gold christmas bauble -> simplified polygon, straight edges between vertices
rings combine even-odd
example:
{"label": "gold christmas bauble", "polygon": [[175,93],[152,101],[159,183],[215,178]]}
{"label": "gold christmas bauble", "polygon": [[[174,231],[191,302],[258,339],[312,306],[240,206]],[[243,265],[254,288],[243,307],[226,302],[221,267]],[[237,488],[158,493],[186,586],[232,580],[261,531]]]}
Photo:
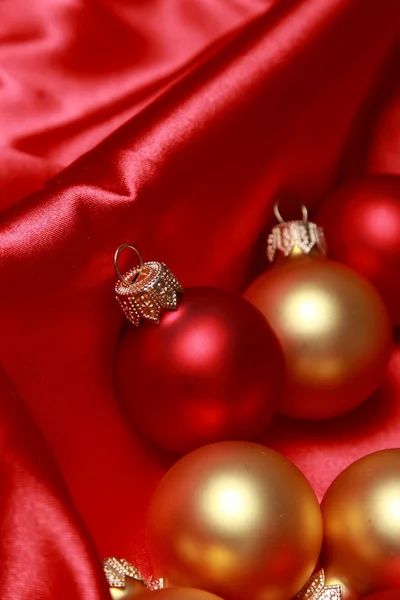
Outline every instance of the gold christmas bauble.
{"label": "gold christmas bauble", "polygon": [[197,589],[180,587],[182,588],[167,588],[157,591],[147,591],[138,597],[138,600],[222,600],[220,597],[205,591]]}
{"label": "gold christmas bauble", "polygon": [[384,376],[392,347],[392,331],[387,311],[380,297],[370,283],[348,267],[322,257],[302,254],[289,257],[274,265],[257,279],[247,290],[244,296],[262,312],[275,332],[283,348],[286,365],[286,390],[277,412],[294,418],[318,420],[333,417],[347,412],[360,404],[370,396],[378,386]]}
{"label": "gold christmas bauble", "polygon": [[322,538],[322,521],[318,501],[308,481],[292,463],[280,454],[259,444],[243,442],[221,442],[202,447],[179,460],[165,475],[152,498],[147,521],[148,547],[156,578],[164,578],[168,585],[194,587],[209,591],[229,600],[289,600],[302,588],[312,573],[319,555]]}
{"label": "gold christmas bauble", "polygon": [[324,537],[322,559],[328,585],[338,583],[343,584],[344,598],[354,598],[382,590],[396,588],[400,599],[400,449],[392,449],[373,453],[357,461],[340,474],[327,491],[321,505],[324,525]]}

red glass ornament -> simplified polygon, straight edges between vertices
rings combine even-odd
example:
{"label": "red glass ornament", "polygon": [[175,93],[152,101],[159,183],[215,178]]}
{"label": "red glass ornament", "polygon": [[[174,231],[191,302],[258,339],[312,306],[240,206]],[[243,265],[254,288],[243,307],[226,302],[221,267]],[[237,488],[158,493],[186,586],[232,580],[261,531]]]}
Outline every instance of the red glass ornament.
{"label": "red glass ornament", "polygon": [[386,175],[374,175],[350,183],[342,187],[327,199],[318,215],[318,222],[323,226],[331,257],[352,267],[365,276],[379,291],[388,309],[393,325],[400,325],[400,176]]}
{"label": "red glass ornament", "polygon": [[184,453],[211,442],[225,440],[252,440],[261,433],[272,417],[284,381],[284,364],[283,355],[277,339],[261,313],[247,301],[226,291],[211,287],[194,287],[186,289],[177,310],[164,313],[159,324],[145,323],[138,327],[130,327],[123,336],[116,356],[116,378],[120,400],[133,425],[158,445],[177,453]]}

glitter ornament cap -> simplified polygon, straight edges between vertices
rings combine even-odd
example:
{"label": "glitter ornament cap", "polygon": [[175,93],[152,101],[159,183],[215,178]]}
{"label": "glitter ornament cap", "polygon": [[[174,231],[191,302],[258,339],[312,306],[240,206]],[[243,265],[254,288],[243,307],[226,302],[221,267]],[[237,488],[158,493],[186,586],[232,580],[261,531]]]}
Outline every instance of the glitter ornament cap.
{"label": "glitter ornament cap", "polygon": [[296,597],[296,600],[343,600],[342,590],[341,585],[325,585],[325,574],[323,569],[322,569],[315,573],[314,573],[304,588],[299,593]]}
{"label": "glitter ornament cap", "polygon": [[[143,262],[140,254],[136,248],[128,244],[123,244],[117,249],[114,259],[114,265],[118,280],[115,287],[116,297],[127,319],[137,327],[142,319],[159,324],[164,311],[172,311],[178,309],[179,295],[184,291],[179,282],[164,263],[156,262]],[[122,275],[118,266],[119,253],[126,248],[133,250],[139,256],[139,265]]]}
{"label": "glitter ornament cap", "polygon": [[274,227],[267,240],[267,255],[268,259],[271,263],[275,262],[277,258],[282,257],[305,255],[316,253],[322,255],[326,255],[326,243],[324,233],[322,228],[316,224],[308,221],[308,212],[305,206],[301,205],[302,214],[303,220],[298,220],[285,222],[282,217],[279,210],[279,202],[277,201],[274,206],[274,213],[279,223]]}
{"label": "glitter ornament cap", "polygon": [[110,557],[103,561],[103,569],[108,585],[115,588],[125,588],[127,584],[127,579],[130,578],[142,583],[144,587],[152,591],[163,589],[163,580],[161,579],[154,580],[150,579],[146,579],[136,567],[124,559],[118,559],[114,557]]}

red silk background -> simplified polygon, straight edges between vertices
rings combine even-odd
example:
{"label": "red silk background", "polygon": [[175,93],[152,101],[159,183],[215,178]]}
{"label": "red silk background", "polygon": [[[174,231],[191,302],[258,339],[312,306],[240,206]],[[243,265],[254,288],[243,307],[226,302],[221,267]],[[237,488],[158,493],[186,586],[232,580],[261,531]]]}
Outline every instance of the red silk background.
{"label": "red silk background", "polygon": [[[265,265],[264,238],[272,222],[272,200],[280,189],[301,197],[312,211],[338,183],[368,172],[400,173],[400,90],[398,81],[400,16],[399,0],[152,0],[132,2],[125,0],[9,0],[0,4],[0,110],[1,128],[0,165],[0,361],[6,374],[0,390],[0,568],[0,598],[40,600],[70,598],[97,600],[108,598],[98,560],[111,555],[127,558],[149,573],[144,537],[144,515],[152,490],[172,459],[157,452],[134,433],[117,407],[113,383],[113,360],[124,319],[114,299],[113,253],[120,242],[136,243],[145,259],[165,261],[185,285],[212,284],[240,292]],[[334,477],[353,460],[375,449],[400,446],[400,349],[395,349],[384,386],[365,406],[346,417],[317,426],[276,420],[262,439],[292,459],[308,477],[320,497]]]}

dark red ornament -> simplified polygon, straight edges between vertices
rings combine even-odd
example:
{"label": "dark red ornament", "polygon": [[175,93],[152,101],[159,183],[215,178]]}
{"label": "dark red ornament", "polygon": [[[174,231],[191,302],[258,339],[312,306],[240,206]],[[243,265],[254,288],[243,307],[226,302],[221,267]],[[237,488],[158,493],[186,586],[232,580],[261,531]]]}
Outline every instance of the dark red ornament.
{"label": "dark red ornament", "polygon": [[[132,424],[154,443],[174,453],[184,453],[211,442],[227,440],[253,440],[261,433],[272,417],[284,382],[284,358],[277,339],[262,314],[247,301],[226,291],[212,287],[193,287],[184,291],[177,287],[167,293],[180,296],[172,310],[162,310],[159,324],[145,322],[139,327],[129,327],[121,340],[116,357],[116,382],[120,401]],[[154,287],[148,291],[150,304],[154,299]],[[117,286],[117,295],[124,284],[120,282]],[[127,316],[130,308],[125,304],[124,308]],[[124,276],[129,280],[133,273]],[[143,287],[143,283],[139,283],[138,290]],[[161,263],[144,263],[148,265]]]}
{"label": "dark red ornament", "polygon": [[367,278],[379,291],[388,309],[393,325],[400,326],[400,176],[386,175],[372,175],[345,185],[328,197],[318,215],[318,222],[323,226],[331,257],[354,268]]}

